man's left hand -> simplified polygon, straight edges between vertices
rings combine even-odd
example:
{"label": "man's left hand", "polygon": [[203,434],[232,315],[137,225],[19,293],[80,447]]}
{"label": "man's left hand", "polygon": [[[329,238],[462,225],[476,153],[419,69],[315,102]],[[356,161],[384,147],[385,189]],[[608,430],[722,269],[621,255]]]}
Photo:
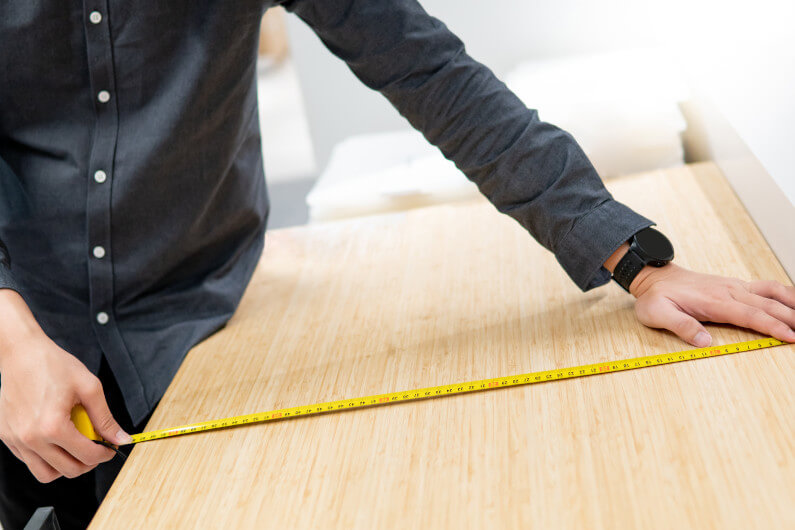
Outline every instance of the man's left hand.
{"label": "man's left hand", "polygon": [[630,286],[630,292],[636,297],[635,312],[641,323],[650,327],[668,329],[695,347],[705,347],[711,344],[712,338],[700,322],[706,321],[731,324],[751,329],[774,337],[782,341],[795,342],[795,287],[772,281],[749,281],[694,272],[669,262],[665,267],[656,268],[647,266],[636,277]]}

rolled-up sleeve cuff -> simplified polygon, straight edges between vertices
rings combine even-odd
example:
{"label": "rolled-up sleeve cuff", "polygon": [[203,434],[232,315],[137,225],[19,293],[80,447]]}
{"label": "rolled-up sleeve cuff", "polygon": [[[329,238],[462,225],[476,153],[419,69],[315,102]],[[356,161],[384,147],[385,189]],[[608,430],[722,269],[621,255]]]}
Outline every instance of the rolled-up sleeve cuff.
{"label": "rolled-up sleeve cuff", "polygon": [[556,253],[556,257],[563,268],[581,290],[586,291],[605,284],[611,279],[611,273],[602,266],[613,252],[637,232],[656,223],[638,214],[620,202],[610,199],[579,218],[558,246]]}

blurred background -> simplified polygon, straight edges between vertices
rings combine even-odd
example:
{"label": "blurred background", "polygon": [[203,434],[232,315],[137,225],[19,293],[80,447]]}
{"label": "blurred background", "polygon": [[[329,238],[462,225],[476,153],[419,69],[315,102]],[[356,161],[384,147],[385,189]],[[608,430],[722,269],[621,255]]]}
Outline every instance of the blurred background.
{"label": "blurred background", "polygon": [[[463,39],[470,54],[493,70],[530,107],[539,110],[540,117],[573,133],[604,179],[702,160],[716,160],[766,236],[792,239],[795,195],[795,150],[791,145],[795,136],[795,2],[782,0],[739,2],[707,0],[675,0],[663,3],[644,0],[561,0],[554,2],[518,0],[422,0],[421,5]],[[261,126],[266,173],[272,198],[271,228],[350,217],[468,198],[476,194],[475,187],[403,120],[381,95],[363,86],[340,60],[333,56],[301,20],[279,9],[270,9],[263,18],[259,69]]]}

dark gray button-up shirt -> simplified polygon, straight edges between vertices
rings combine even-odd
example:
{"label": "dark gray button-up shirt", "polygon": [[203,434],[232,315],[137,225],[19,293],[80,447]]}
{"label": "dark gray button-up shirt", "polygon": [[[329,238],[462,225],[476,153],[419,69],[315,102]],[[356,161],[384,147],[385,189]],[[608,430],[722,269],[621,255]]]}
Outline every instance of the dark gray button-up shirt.
{"label": "dark gray button-up shirt", "polygon": [[268,208],[260,146],[255,67],[259,23],[263,10],[278,2],[309,24],[332,52],[346,62],[361,81],[381,94],[470,178],[499,210],[512,216],[555,256],[583,291],[609,281],[602,263],[624,241],[651,222],[612,199],[572,136],[540,120],[485,67],[468,56],[461,41],[414,0],[166,0],[4,0],[0,6],[0,288],[15,288],[25,299],[47,334],[96,373],[103,355],[115,374],[134,422],[142,419],[160,398],[190,348],[225,323],[233,313],[261,254]]}

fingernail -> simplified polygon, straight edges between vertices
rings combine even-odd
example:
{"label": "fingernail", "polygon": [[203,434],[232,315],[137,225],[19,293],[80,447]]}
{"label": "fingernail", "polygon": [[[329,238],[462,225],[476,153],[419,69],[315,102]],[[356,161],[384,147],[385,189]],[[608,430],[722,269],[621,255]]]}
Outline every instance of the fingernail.
{"label": "fingernail", "polygon": [[132,439],[129,434],[128,434],[122,430],[119,430],[116,434],[116,443],[120,445],[123,445],[128,444],[132,442]]}
{"label": "fingernail", "polygon": [[791,342],[795,342],[795,330],[791,329],[789,331],[787,340]]}
{"label": "fingernail", "polygon": [[712,341],[711,337],[707,332],[701,331],[697,333],[694,339],[694,344],[698,347],[706,347],[710,345]]}

